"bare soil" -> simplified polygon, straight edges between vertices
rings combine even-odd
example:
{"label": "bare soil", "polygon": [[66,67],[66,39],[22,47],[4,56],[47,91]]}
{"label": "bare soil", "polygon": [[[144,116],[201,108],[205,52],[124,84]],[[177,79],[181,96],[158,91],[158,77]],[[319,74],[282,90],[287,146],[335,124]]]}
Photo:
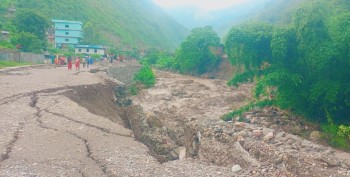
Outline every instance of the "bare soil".
{"label": "bare soil", "polygon": [[[0,98],[0,176],[205,176],[350,176],[350,154],[322,145],[292,134],[289,130],[294,127],[301,126],[299,122],[278,110],[270,109],[257,110],[249,112],[244,115],[248,123],[236,122],[225,122],[219,119],[222,115],[248,103],[253,85],[248,84],[235,88],[226,86],[226,80],[206,79],[157,71],[157,83],[155,87],[142,91],[139,95],[131,97],[133,102],[130,106],[124,84],[110,77],[105,73],[116,73],[128,82],[137,69],[135,63],[114,63],[112,67],[108,62],[86,69],[68,71],[63,67],[43,66],[39,68],[25,68],[13,70],[0,71],[0,83],[1,87]],[[301,129],[307,135],[311,130],[304,124]],[[123,72],[113,72],[113,68],[122,68]]]}
{"label": "bare soil", "polygon": [[157,71],[157,84],[152,88],[145,90],[137,96],[132,97],[133,102],[141,107],[134,107],[130,114],[136,139],[148,146],[155,157],[162,162],[172,160],[189,158],[212,164],[234,169],[238,165],[242,170],[234,174],[241,176],[350,176],[350,154],[323,145],[316,141],[312,142],[309,137],[314,128],[300,119],[275,108],[258,109],[244,114],[244,122],[226,122],[219,120],[221,116],[244,105],[249,101],[253,85],[249,84],[240,85],[238,88],[228,87],[225,80],[206,79]]}

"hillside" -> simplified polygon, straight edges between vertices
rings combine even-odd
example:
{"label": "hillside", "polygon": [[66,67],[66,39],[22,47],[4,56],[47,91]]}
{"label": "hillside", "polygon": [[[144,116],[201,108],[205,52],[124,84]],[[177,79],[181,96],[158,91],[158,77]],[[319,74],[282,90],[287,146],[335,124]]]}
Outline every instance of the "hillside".
{"label": "hillside", "polygon": [[171,50],[175,49],[179,43],[183,40],[187,30],[181,25],[174,20],[161,9],[154,5],[152,1],[148,0],[128,1],[130,0],[101,0],[97,1],[93,0],[67,0],[63,1],[49,0],[33,0],[29,1],[25,0],[16,0],[14,1],[17,11],[29,9],[36,11],[48,19],[48,20],[55,19],[76,20],[81,21],[85,24],[90,23],[94,32],[93,36],[98,39],[87,39],[100,44],[107,44],[118,47],[127,47],[146,48],[153,47]]}
{"label": "hillside", "polygon": [[305,0],[270,0],[270,1],[266,3],[262,9],[256,14],[254,16],[252,19],[258,21],[262,21],[272,23],[281,23],[285,24],[290,22],[291,13],[293,13],[293,9],[294,10],[299,7],[302,2],[305,2]]}
{"label": "hillside", "polygon": [[261,0],[259,1],[252,1],[238,5],[215,11],[202,12],[198,9],[194,7],[179,7],[166,9],[166,11],[178,21],[186,27],[190,29],[195,27],[204,26],[208,25],[213,26],[213,29],[218,32],[220,36],[225,36],[226,34],[232,26],[249,21],[261,21],[273,23],[287,23],[291,20],[287,18],[292,14],[289,14],[305,0]]}
{"label": "hillside", "polygon": [[228,7],[219,10],[207,11],[202,11],[196,7],[188,6],[183,6],[165,9],[169,14],[186,27],[190,29],[197,27],[201,27],[209,25],[209,26],[213,26],[213,29],[218,32],[220,36],[224,36],[228,31],[232,25],[240,23],[245,21],[255,14],[259,9],[263,8],[265,4],[268,0],[260,0],[262,1],[251,3],[244,3],[236,6]]}

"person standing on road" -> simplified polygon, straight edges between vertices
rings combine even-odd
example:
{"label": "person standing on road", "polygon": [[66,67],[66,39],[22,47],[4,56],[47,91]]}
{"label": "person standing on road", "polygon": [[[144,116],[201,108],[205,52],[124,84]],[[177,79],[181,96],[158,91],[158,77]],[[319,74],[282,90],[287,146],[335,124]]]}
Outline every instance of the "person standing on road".
{"label": "person standing on road", "polygon": [[83,57],[82,59],[83,67],[84,69],[87,63],[86,58],[86,57]]}
{"label": "person standing on road", "polygon": [[90,62],[91,56],[89,54],[87,57],[87,62],[86,60],[87,64],[87,67],[88,69],[91,63]]}
{"label": "person standing on road", "polygon": [[71,70],[72,68],[72,59],[70,55],[68,58],[68,63],[67,67],[68,65],[68,70]]}
{"label": "person standing on road", "polygon": [[76,70],[80,70],[80,59],[78,56],[76,60],[75,59],[75,64]]}
{"label": "person standing on road", "polygon": [[110,63],[113,63],[114,55],[115,54],[110,54]]}

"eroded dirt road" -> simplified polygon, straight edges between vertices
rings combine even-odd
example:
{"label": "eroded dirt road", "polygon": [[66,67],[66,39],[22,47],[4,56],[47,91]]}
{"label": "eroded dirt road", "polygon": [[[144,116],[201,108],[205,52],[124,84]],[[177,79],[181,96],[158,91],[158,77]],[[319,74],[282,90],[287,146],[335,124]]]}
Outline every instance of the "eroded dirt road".
{"label": "eroded dirt road", "polygon": [[[252,85],[243,85],[238,88],[227,87],[225,81],[204,79],[157,71],[157,83],[155,87],[142,91],[139,95],[132,97],[134,104],[122,107],[114,105],[124,93],[116,94],[116,83],[103,72],[91,72],[87,69],[68,71],[64,68],[56,68],[49,65],[39,68],[24,69],[7,72],[0,72],[0,176],[36,176],[40,177],[55,176],[81,176],[85,177],[110,176],[258,176],[350,176],[350,155],[288,133],[283,126],[298,125],[292,118],[273,109],[250,111],[243,116],[246,122],[224,122],[218,118],[224,114],[247,103]],[[122,67],[126,73],[128,69],[123,63]],[[98,70],[110,71],[105,67]],[[119,75],[125,73],[115,72]]]}
{"label": "eroded dirt road", "polygon": [[[160,164],[153,156],[149,155],[149,149],[141,143],[134,140],[132,131],[123,127],[120,122],[117,110],[113,110],[113,96],[111,87],[104,92],[106,98],[101,99],[95,97],[106,88],[110,87],[99,74],[90,74],[86,68],[79,71],[68,71],[64,68],[44,67],[43,68],[29,69],[4,73],[0,74],[0,150],[1,154],[0,163],[0,176],[36,176],[40,177],[59,176],[67,176],[72,177],[77,176],[90,177],[105,176],[219,176],[231,176],[232,172],[227,168],[203,164],[189,160],[183,161],[173,161],[168,163]],[[94,101],[96,101],[95,109],[89,110],[85,107],[93,108]],[[117,112],[113,118],[113,111]],[[100,108],[99,112],[96,107]]]}

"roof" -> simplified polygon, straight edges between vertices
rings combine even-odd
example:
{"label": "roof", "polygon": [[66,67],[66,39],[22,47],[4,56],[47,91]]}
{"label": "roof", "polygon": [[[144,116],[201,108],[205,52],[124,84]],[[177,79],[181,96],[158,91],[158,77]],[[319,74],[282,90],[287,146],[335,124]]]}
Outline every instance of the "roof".
{"label": "roof", "polygon": [[105,49],[105,47],[97,45],[75,45],[75,48],[83,48],[98,49]]}
{"label": "roof", "polygon": [[78,24],[82,25],[83,23],[79,21],[75,21],[61,20],[54,20],[53,18],[52,22],[55,23],[67,23],[74,24]]}
{"label": "roof", "polygon": [[1,34],[9,34],[9,32],[7,31],[1,31]]}

